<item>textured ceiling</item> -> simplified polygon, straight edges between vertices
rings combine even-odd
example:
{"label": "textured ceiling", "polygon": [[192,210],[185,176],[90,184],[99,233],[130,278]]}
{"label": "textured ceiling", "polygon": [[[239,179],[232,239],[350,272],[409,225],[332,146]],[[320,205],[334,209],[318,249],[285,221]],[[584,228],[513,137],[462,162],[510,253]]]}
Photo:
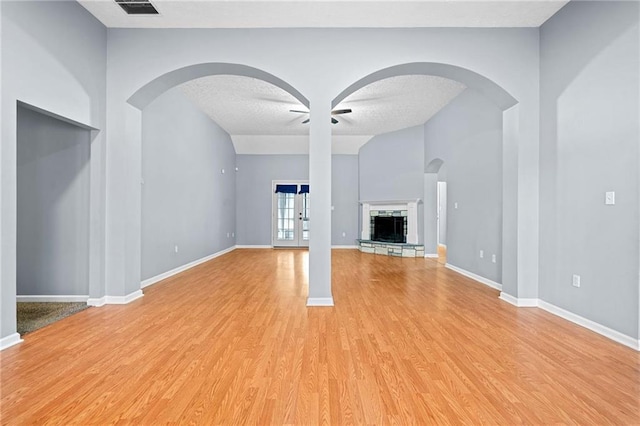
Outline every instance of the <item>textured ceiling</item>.
{"label": "textured ceiling", "polygon": [[[260,144],[268,144],[276,151],[298,151],[295,144],[306,140],[310,124],[302,124],[309,114],[290,113],[290,109],[305,110],[291,95],[279,88],[261,80],[239,76],[221,75],[201,78],[183,84],[179,87],[187,97],[232,136],[237,153],[265,153],[271,149]],[[350,108],[353,113],[336,116],[340,123],[331,126],[334,137],[334,152],[355,153],[371,136],[423,124],[456,96],[464,90],[465,86],[455,81],[433,76],[411,75],[388,78],[368,85],[348,96],[335,109]],[[291,136],[305,136],[296,138]]]}
{"label": "textured ceiling", "polygon": [[293,28],[309,27],[324,28],[347,27],[351,28],[362,27],[538,27],[569,1],[567,0],[510,0],[494,1],[472,0],[411,0],[407,1],[359,0],[299,0],[295,1],[247,0],[152,0],[160,14],[156,16],[129,16],[112,0],[77,0],[107,27],[136,28]]}
{"label": "textured ceiling", "polygon": [[[205,77],[187,82],[180,86],[186,96],[231,135],[307,135],[310,125],[301,123],[310,115],[290,112],[291,109],[306,110],[291,95],[279,88],[261,80],[239,76],[222,75]],[[440,77],[419,75],[409,75],[389,78],[375,82],[353,93],[338,105],[335,109],[350,108],[353,113],[335,116],[340,122],[332,126],[333,135],[373,135],[390,132],[424,123],[465,88],[461,83]]]}

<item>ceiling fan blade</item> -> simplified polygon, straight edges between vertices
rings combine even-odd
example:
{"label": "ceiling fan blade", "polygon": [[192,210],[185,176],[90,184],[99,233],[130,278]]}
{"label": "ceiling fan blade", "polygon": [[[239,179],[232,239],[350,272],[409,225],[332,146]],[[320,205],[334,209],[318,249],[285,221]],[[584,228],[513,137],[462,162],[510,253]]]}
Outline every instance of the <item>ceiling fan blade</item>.
{"label": "ceiling fan blade", "polygon": [[305,114],[310,112],[308,111],[294,110],[292,109],[288,111],[296,113],[301,113]]}
{"label": "ceiling fan blade", "polygon": [[331,123],[333,124],[337,124],[339,121],[336,119],[332,117],[331,119]]}
{"label": "ceiling fan blade", "polygon": [[337,115],[351,113],[352,111],[352,109],[342,109],[338,110],[335,110],[330,113],[333,115]]}
{"label": "ceiling fan blade", "polygon": [[303,121],[302,124],[304,124],[309,123],[310,119],[307,119]]}

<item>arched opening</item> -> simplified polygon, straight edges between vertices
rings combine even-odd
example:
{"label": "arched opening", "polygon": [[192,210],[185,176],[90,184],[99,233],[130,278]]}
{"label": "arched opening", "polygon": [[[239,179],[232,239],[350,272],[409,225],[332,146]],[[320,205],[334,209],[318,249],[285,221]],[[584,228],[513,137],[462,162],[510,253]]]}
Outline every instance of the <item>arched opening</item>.
{"label": "arched opening", "polygon": [[279,87],[293,96],[302,104],[308,108],[309,102],[298,90],[283,80],[271,74],[256,68],[241,64],[225,63],[202,63],[180,68],[162,75],[151,81],[139,89],[127,100],[129,104],[141,110],[154,99],[169,89],[185,82],[206,76],[219,75],[232,75],[249,77],[265,81]]}
{"label": "arched opening", "polygon": [[[455,268],[453,264],[447,265],[476,278],[484,278],[482,274],[472,269],[480,263],[478,257],[496,272],[492,277],[479,281],[502,290],[503,284],[510,294],[518,294],[518,278],[516,272],[519,268],[519,263],[527,260],[518,252],[518,230],[522,225],[518,220],[518,141],[520,137],[518,101],[502,87],[490,79],[472,70],[448,64],[426,62],[401,64],[371,73],[352,84],[341,92],[333,101],[332,106],[336,107],[356,91],[368,85],[378,81],[404,75],[427,75],[440,77],[461,83],[477,97],[481,97],[494,109],[498,119],[498,136],[495,140],[501,151],[493,156],[500,176],[497,182],[492,182],[492,190],[495,197],[493,204],[492,216],[495,222],[499,221],[491,231],[492,250],[483,250],[474,245],[465,256],[475,256],[467,268]],[[423,241],[425,245],[425,257],[437,257],[439,232],[438,225],[438,189],[439,173],[443,168],[443,164],[449,161],[446,157],[438,158],[432,153],[427,156],[426,149],[422,173],[424,177],[423,188],[424,211],[421,216],[423,228]],[[459,211],[465,209],[467,205],[462,204]],[[463,212],[472,217],[472,212]],[[484,238],[486,232],[478,238]]]}
{"label": "arched opening", "polygon": [[[143,178],[142,186],[128,189],[132,193],[128,207],[136,221],[129,222],[130,230],[124,238],[133,255],[124,259],[124,267],[133,282],[141,283],[138,288],[125,288],[124,293],[136,297],[141,296],[140,288],[176,273],[187,265],[191,265],[233,249],[235,242],[236,205],[235,200],[235,179],[237,175],[235,155],[227,132],[212,119],[215,129],[208,134],[225,139],[223,148],[216,151],[204,146],[204,132],[195,133],[200,127],[197,122],[188,121],[189,125],[167,128],[167,132],[178,136],[163,135],[161,130],[176,123],[183,115],[177,110],[189,108],[189,121],[196,111],[206,119],[206,113],[198,110],[196,103],[191,104],[185,90],[184,83],[208,78],[221,79],[232,76],[247,80],[266,82],[288,93],[298,103],[308,107],[310,102],[297,90],[276,76],[255,68],[240,64],[218,63],[203,63],[180,68],[166,73],[145,84],[128,97],[124,119],[127,141],[135,145],[140,157],[129,160],[132,174]],[[183,223],[165,229],[162,249],[146,237],[163,233],[151,227],[161,228],[160,221],[173,224],[172,218],[180,217],[182,212],[197,208],[189,200],[201,208],[192,215],[198,217],[187,226]],[[156,164],[152,174],[146,166],[145,147],[150,139],[161,143],[154,156]],[[170,194],[181,194],[183,208],[178,209],[175,202],[171,209],[149,209]],[[200,241],[207,238],[194,239],[198,225],[216,243],[207,245]],[[193,154],[181,154],[195,146],[199,152],[206,152],[209,157],[217,157],[207,162]],[[201,185],[204,190],[214,189],[205,197],[192,196]],[[183,137],[185,142],[163,153],[158,152],[175,142],[181,142]],[[214,209],[221,215],[218,221],[209,213]],[[162,180],[157,180],[152,190],[152,179],[162,175]],[[172,119],[163,124],[161,114]],[[197,136],[199,142],[195,145],[186,142],[194,142]],[[213,180],[217,182],[215,188],[210,188]],[[160,169],[160,164],[166,165],[164,171]],[[155,264],[148,262],[151,255]],[[174,230],[173,236],[167,236]]]}

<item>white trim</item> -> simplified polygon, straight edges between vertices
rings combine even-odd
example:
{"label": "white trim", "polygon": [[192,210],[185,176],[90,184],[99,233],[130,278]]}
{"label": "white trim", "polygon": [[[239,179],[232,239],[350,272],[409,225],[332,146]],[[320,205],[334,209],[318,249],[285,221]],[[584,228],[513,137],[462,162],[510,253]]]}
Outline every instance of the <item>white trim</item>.
{"label": "white trim", "polygon": [[463,275],[474,280],[486,285],[490,287],[502,291],[502,284],[493,281],[463,269],[455,266],[449,263],[445,263],[445,267]]}
{"label": "white trim", "polygon": [[239,246],[232,246],[228,248],[220,251],[213,254],[191,262],[158,275],[142,281],[141,284],[141,288],[144,288],[182,272],[198,265],[235,250]]}
{"label": "white trim", "polygon": [[500,299],[509,303],[517,307],[538,307],[539,300],[534,298],[517,298],[505,292],[501,292],[499,298]]}
{"label": "white trim", "polygon": [[518,307],[537,307],[563,319],[590,330],[614,341],[640,352],[640,340],[624,334],[598,323],[580,316],[571,312],[539,299],[531,298],[517,298],[501,291],[500,299]]}
{"label": "white trim", "polygon": [[354,245],[332,245],[331,248],[334,249],[358,249],[358,247]]}
{"label": "white trim", "polygon": [[235,248],[238,249],[271,249],[274,247],[271,245],[236,245]]}
{"label": "white trim", "polygon": [[315,298],[309,297],[307,300],[307,305],[308,307],[319,306],[329,307],[334,306],[333,298],[332,297],[324,298]]}
{"label": "white trim", "polygon": [[16,302],[87,302],[89,299],[89,295],[16,295]]}
{"label": "white trim", "polygon": [[10,335],[0,339],[0,351],[8,348],[15,345],[23,342],[23,341],[18,333],[14,333]]}
{"label": "white trim", "polygon": [[125,296],[105,296],[106,304],[127,304],[144,296],[142,290],[137,290]]}
{"label": "white trim", "polygon": [[99,298],[89,298],[87,301],[87,305],[89,306],[100,307],[106,304],[106,296],[103,296]]}
{"label": "white trim", "polygon": [[426,258],[438,258],[439,256],[436,252],[435,254],[433,253],[427,253],[423,256]]}
{"label": "white trim", "polygon": [[[373,206],[377,206],[375,210],[379,210],[381,208],[377,208],[381,205],[398,204],[407,204],[412,202],[415,203],[419,203],[423,200],[419,198],[413,198],[415,199],[393,200],[359,200],[359,204],[368,204]],[[384,208],[380,210],[385,210]]]}
{"label": "white trim", "polygon": [[542,300],[538,300],[538,305],[541,309],[588,329],[601,335],[638,351],[640,351],[640,340],[624,334],[600,324],[558,307]]}
{"label": "white trim", "polygon": [[144,296],[142,290],[137,290],[125,296],[109,296],[109,295],[98,298],[89,298],[86,303],[90,306],[100,307],[109,304],[127,304]]}
{"label": "white trim", "polygon": [[445,244],[438,243],[438,246],[442,247],[446,249],[447,247],[447,245]]}

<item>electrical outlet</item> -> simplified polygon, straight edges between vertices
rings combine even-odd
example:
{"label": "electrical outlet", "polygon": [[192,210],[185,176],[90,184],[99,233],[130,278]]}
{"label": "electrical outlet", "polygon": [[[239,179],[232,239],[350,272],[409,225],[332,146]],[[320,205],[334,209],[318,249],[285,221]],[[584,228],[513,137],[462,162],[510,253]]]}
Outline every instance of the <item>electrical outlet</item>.
{"label": "electrical outlet", "polygon": [[492,259],[491,257],[492,263],[496,263],[496,255],[494,254],[492,254]]}
{"label": "electrical outlet", "polygon": [[581,284],[581,277],[578,275],[574,274],[572,278],[572,285],[579,288]]}
{"label": "electrical outlet", "polygon": [[481,250],[479,252],[479,257],[482,258],[484,257],[484,252],[485,251]]}
{"label": "electrical outlet", "polygon": [[456,201],[454,204],[454,209],[458,209],[458,204]]}
{"label": "electrical outlet", "polygon": [[233,238],[235,238],[235,234],[233,231],[231,234],[232,239]]}
{"label": "electrical outlet", "polygon": [[605,204],[608,205],[615,205],[615,191],[605,192]]}
{"label": "electrical outlet", "polygon": [[342,232],[342,237],[346,237],[346,232]]}
{"label": "electrical outlet", "polygon": [[230,238],[230,234],[228,231],[227,236],[227,238]]}
{"label": "electrical outlet", "polygon": [[178,250],[178,245],[175,245],[174,248],[175,253],[178,253],[179,249]]}

